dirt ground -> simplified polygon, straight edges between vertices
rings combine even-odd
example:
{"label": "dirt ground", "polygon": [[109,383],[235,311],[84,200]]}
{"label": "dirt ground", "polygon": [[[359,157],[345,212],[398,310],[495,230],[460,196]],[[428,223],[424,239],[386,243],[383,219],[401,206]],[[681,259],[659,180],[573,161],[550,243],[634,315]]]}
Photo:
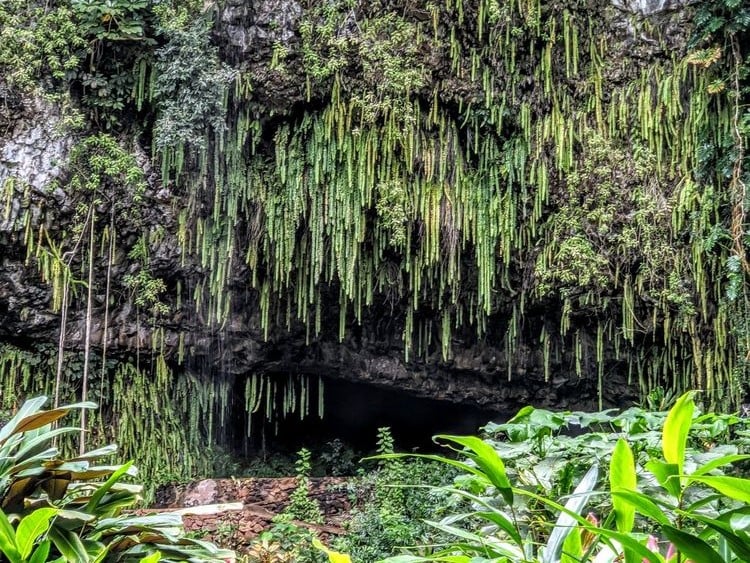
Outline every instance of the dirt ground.
{"label": "dirt ground", "polygon": [[[183,509],[211,505],[242,504],[242,509],[222,510],[215,514],[183,514],[183,520],[186,530],[203,539],[212,541],[222,546],[234,549],[239,553],[245,552],[252,541],[256,536],[273,525],[272,518],[282,512],[296,486],[295,477],[277,478],[208,479],[185,485],[170,486],[157,491],[155,509],[164,510]],[[317,531],[322,537],[344,534],[343,525],[349,514],[351,507],[346,478],[334,477],[310,478],[310,497],[317,501],[326,521],[322,526],[305,525]]]}

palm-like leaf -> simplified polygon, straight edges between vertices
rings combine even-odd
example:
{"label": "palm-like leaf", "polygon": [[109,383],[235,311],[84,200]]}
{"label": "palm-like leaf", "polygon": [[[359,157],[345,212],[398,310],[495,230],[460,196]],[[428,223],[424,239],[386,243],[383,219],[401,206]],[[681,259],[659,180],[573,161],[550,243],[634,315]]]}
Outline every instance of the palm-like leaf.
{"label": "palm-like leaf", "polygon": [[47,399],[41,396],[26,402],[0,432],[0,549],[11,561],[46,561],[48,555],[83,563],[94,563],[102,561],[158,561],[163,556],[168,561],[223,561],[235,557],[232,551],[220,549],[210,543],[184,538],[181,517],[168,514],[156,514],[140,517],[122,514],[123,509],[133,507],[140,499],[141,486],[123,482],[138,473],[131,463],[119,465],[96,465],[97,461],[116,452],[116,446],[110,445],[80,455],[71,459],[63,459],[53,442],[56,437],[79,430],[68,427],[53,429],[52,425],[74,409],[93,408],[93,403],[81,403],[50,410],[41,410]]}

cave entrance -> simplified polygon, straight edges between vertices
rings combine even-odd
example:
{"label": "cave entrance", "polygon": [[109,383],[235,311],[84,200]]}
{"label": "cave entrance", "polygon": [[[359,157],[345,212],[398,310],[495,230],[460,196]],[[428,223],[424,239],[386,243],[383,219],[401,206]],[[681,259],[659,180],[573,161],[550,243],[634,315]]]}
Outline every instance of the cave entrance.
{"label": "cave entrance", "polygon": [[[277,392],[274,407],[276,414],[271,419],[267,418],[262,407],[248,417],[247,401],[236,401],[231,421],[233,429],[229,446],[237,456],[250,457],[272,453],[293,454],[303,447],[318,452],[333,440],[338,440],[359,454],[364,455],[375,451],[378,427],[390,427],[397,451],[435,452],[443,449],[432,442],[432,436],[439,434],[472,434],[489,421],[504,418],[502,413],[474,406],[418,397],[396,390],[325,377],[321,377],[323,394],[321,399],[317,377],[313,377],[314,384],[308,384],[306,400],[309,404],[306,416],[300,417],[298,403],[296,411],[283,413],[289,409],[281,406],[283,392]],[[245,395],[248,382],[237,377],[235,397]],[[279,382],[288,376],[269,376]],[[323,417],[319,416],[319,405],[322,398]],[[248,438],[248,419],[251,426]],[[296,400],[301,401],[298,390]],[[256,402],[266,400],[261,396]]]}

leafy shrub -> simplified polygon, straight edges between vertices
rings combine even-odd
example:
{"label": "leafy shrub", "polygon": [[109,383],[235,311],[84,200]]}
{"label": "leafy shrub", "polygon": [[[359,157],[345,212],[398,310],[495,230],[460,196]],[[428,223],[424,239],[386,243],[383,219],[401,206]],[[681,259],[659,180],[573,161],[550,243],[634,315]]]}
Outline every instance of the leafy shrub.
{"label": "leafy shrub", "polygon": [[[524,455],[504,457],[502,444],[470,436],[439,436],[448,446],[465,455],[465,461],[434,455],[419,456],[463,470],[455,485],[442,490],[471,502],[471,509],[427,524],[455,538],[428,553],[391,557],[388,563],[400,563],[424,561],[566,563],[595,561],[601,563],[618,561],[659,563],[690,560],[702,563],[728,563],[750,560],[750,480],[728,474],[734,464],[750,457],[704,440],[728,431],[730,426],[741,424],[736,417],[697,414],[692,392],[681,396],[669,413],[651,413],[635,408],[615,417],[608,412],[577,416],[586,424],[621,424],[608,444],[593,452],[578,451],[573,458],[581,460],[589,456],[609,458],[608,477],[600,480],[599,461],[592,462],[582,476],[576,474],[568,482],[578,482],[570,494],[559,496],[560,486],[549,488],[539,479],[525,480],[535,474],[530,464],[551,461],[548,437],[563,425],[566,416],[526,407],[507,424],[492,428],[517,440],[516,450],[522,440],[530,443]],[[598,512],[582,516],[593,500],[599,500]],[[403,455],[385,454],[382,459],[401,460]],[[653,431],[657,431],[657,448],[652,447]],[[551,470],[553,483],[561,474]],[[540,493],[540,484],[543,491],[555,491],[555,495]]]}
{"label": "leafy shrub", "polygon": [[75,20],[74,13],[67,2],[62,2],[53,10],[47,10],[33,2],[25,0],[4,0],[0,6],[0,73],[7,85],[22,90],[32,89],[41,78],[46,75],[58,80],[64,80],[69,73],[78,67],[85,42],[80,29]]}
{"label": "leafy shrub", "polygon": [[[351,554],[355,561],[376,561],[393,553],[397,547],[412,545],[426,539],[434,539],[435,533],[423,520],[443,513],[453,506],[450,497],[438,489],[420,486],[439,486],[450,482],[454,473],[447,467],[427,461],[418,460],[388,459],[380,462],[376,470],[365,474],[353,486],[360,506],[354,510],[348,526],[347,535],[337,542],[338,548]],[[393,439],[388,428],[380,428],[378,434],[378,454],[392,454],[394,447]]]}
{"label": "leafy shrub", "polygon": [[208,130],[223,132],[225,111],[224,103],[227,85],[234,77],[234,72],[219,59],[217,48],[210,43],[209,27],[205,21],[199,20],[189,28],[172,30],[169,42],[156,53],[154,94],[159,112],[154,133],[156,145],[161,148],[178,146],[183,144],[201,148],[205,147],[205,137]]}
{"label": "leafy shrub", "polygon": [[[580,479],[593,464],[610,456],[613,446],[624,434],[636,455],[655,456],[661,451],[662,429],[667,414],[634,407],[618,413],[613,409],[595,413],[573,412],[553,412],[526,406],[514,417],[504,424],[491,423],[484,428],[484,438],[501,456],[512,479],[534,487],[537,492],[552,497],[558,497],[569,493],[574,480]],[[696,416],[690,429],[686,457],[689,467],[694,467],[723,455],[743,453],[750,447],[750,443],[744,433],[750,426],[750,421],[734,415],[707,413]]]}
{"label": "leafy shrub", "polygon": [[317,538],[311,530],[295,523],[282,516],[276,518],[274,526],[269,530],[262,532],[252,544],[248,554],[249,563],[321,563],[327,560],[325,556],[313,545]]}
{"label": "leafy shrub", "polygon": [[305,522],[318,524],[323,522],[323,517],[317,502],[309,497],[309,479],[311,467],[311,452],[303,447],[299,452],[299,457],[295,467],[296,471],[297,486],[290,496],[290,501],[285,509],[283,514],[295,519]]}
{"label": "leafy shrub", "polygon": [[326,443],[324,448],[320,453],[318,457],[324,474],[335,476],[350,476],[355,474],[357,467],[355,459],[356,455],[354,450],[344,444],[340,439],[337,438]]}
{"label": "leafy shrub", "polygon": [[140,64],[144,58],[148,58],[157,42],[148,24],[151,17],[150,2],[143,0],[71,0],[78,22],[78,26],[87,42],[86,56],[88,65],[82,65],[72,77],[77,79],[83,87],[82,104],[89,109],[89,116],[97,125],[106,129],[116,128],[129,115],[124,110],[129,106],[138,82],[137,75],[146,68]]}
{"label": "leafy shrub", "polygon": [[54,424],[73,409],[95,408],[93,403],[82,403],[49,410],[41,410],[48,398],[40,397],[26,401],[6,425],[0,429],[0,553],[13,563],[26,561],[41,562],[49,560],[84,562],[95,561],[160,561],[218,561],[235,558],[233,552],[219,549],[209,543],[186,538],[183,534],[181,516],[171,514],[151,514],[143,516],[122,513],[123,509],[132,508],[140,499],[141,486],[125,483],[124,479],[137,473],[131,462],[121,465],[95,465],[96,460],[116,453],[116,446],[107,446],[69,459],[63,458],[54,443],[59,436],[79,432],[79,428],[65,427],[52,428]]}

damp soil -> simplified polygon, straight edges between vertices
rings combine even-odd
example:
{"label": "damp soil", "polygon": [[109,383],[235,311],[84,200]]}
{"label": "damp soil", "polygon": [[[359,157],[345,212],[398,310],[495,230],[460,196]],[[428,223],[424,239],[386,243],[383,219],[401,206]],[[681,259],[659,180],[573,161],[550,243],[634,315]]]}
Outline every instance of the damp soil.
{"label": "damp soil", "polygon": [[[273,526],[273,518],[284,510],[296,485],[296,479],[292,477],[277,478],[207,479],[189,484],[168,486],[158,490],[156,503],[150,511],[165,511],[189,509],[202,510],[198,507],[215,506],[218,512],[213,514],[195,514],[185,513],[182,517],[185,528],[192,536],[211,541],[223,547],[234,549],[240,555],[247,552],[256,536]],[[309,528],[325,540],[344,533],[344,525],[352,509],[346,478],[338,477],[310,478],[310,497],[317,502],[324,517],[323,525],[312,525],[300,522],[295,523]],[[235,505],[231,509],[226,505]]]}

